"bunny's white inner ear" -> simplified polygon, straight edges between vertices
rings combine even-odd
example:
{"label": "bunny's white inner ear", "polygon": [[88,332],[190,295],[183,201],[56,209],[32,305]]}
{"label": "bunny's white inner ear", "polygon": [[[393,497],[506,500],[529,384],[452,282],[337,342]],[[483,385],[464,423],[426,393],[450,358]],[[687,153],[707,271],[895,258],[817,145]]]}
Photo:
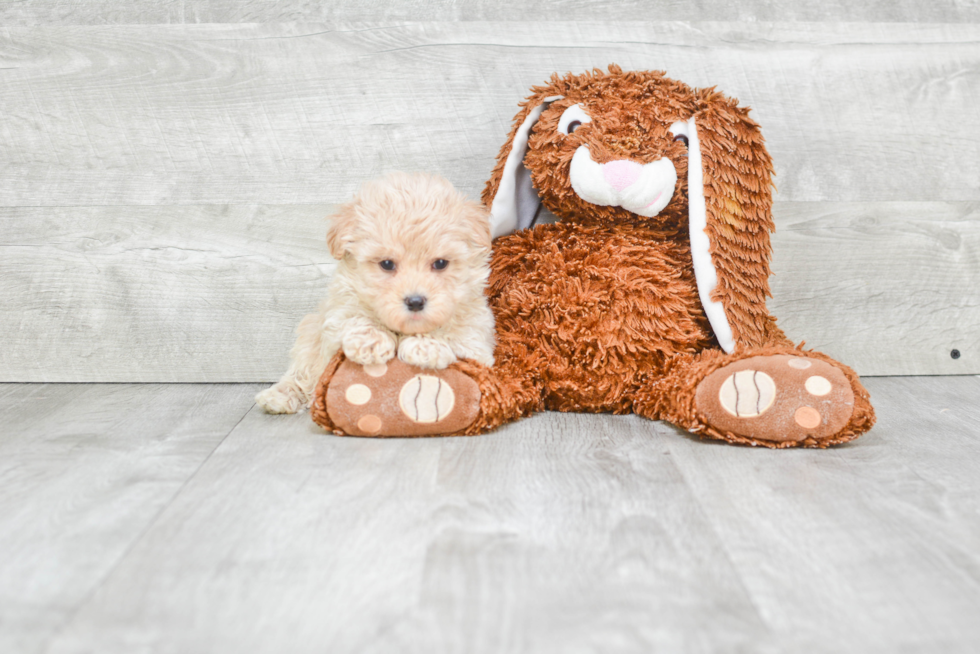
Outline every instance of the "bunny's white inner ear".
{"label": "bunny's white inner ear", "polygon": [[710,252],[710,241],[705,229],[707,224],[706,205],[704,195],[704,173],[700,146],[695,119],[694,116],[687,121],[675,123],[670,130],[676,136],[683,133],[688,139],[688,188],[690,241],[694,271],[700,299],[713,331],[722,349],[728,354],[736,348],[732,330],[722,303],[711,299],[711,295],[718,283],[718,277]]}
{"label": "bunny's white inner ear", "polygon": [[522,164],[526,154],[530,131],[544,110],[550,103],[562,98],[562,96],[551,96],[543,100],[541,104],[533,108],[516,132],[510,151],[506,160],[499,186],[490,208],[491,220],[491,237],[496,238],[531,226],[542,203],[533,186],[529,170]]}

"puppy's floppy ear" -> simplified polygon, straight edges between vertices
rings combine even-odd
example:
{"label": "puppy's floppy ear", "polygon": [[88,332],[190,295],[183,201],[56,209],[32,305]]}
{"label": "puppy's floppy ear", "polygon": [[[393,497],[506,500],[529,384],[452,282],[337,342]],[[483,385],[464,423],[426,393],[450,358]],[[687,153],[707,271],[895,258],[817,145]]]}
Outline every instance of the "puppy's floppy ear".
{"label": "puppy's floppy ear", "polygon": [[344,204],[333,215],[328,218],[329,222],[326,237],[327,246],[331,254],[335,259],[340,260],[350,251],[350,247],[355,239],[354,231],[357,224],[357,216],[351,204]]}
{"label": "puppy's floppy ear", "polygon": [[698,92],[698,111],[689,121],[675,124],[674,131],[682,130],[689,140],[689,171],[688,184],[692,257],[701,300],[720,345],[729,353],[737,347],[762,346],[767,334],[777,329],[765,305],[766,298],[771,296],[768,282],[771,251],[770,234],[774,229],[771,213],[773,168],[759,126],[748,115],[749,110],[710,88]]}
{"label": "puppy's floppy ear", "polygon": [[538,91],[521,104],[522,108],[515,118],[513,127],[507,141],[498,154],[497,162],[481,198],[491,214],[491,237],[496,238],[531,226],[542,201],[533,187],[529,170],[525,167],[523,161],[527,151],[529,134],[542,113],[551,102],[561,99],[562,95],[554,95],[552,90],[545,88]]}
{"label": "puppy's floppy ear", "polygon": [[461,209],[460,221],[465,231],[465,237],[470,249],[487,252],[491,249],[491,226],[488,211],[479,203],[467,199]]}

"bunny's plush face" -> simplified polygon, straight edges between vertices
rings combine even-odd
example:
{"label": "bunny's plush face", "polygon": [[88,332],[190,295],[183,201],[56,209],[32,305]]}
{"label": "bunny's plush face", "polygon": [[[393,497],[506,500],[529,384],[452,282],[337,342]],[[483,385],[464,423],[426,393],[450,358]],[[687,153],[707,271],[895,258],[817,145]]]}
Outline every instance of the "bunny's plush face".
{"label": "bunny's plush face", "polygon": [[639,228],[647,238],[677,239],[689,247],[701,303],[723,350],[732,352],[744,325],[757,326],[769,319],[765,311],[769,273],[772,185],[772,166],[759,126],[749,116],[749,110],[712,88],[694,89],[657,71],[625,71],[611,64],[607,73],[598,69],[578,75],[553,75],[547,84],[535,87],[523,103],[483,193],[484,204],[490,209],[492,234],[495,239],[534,226],[543,205],[565,222],[588,228]]}
{"label": "bunny's plush face", "polygon": [[653,78],[640,83],[624,77],[617,80],[602,79],[600,83],[565,90],[563,97],[547,104],[530,133],[524,163],[543,204],[562,219],[594,224],[661,222],[685,218],[687,213],[688,139],[687,120],[694,112],[693,101],[677,102],[691,91],[675,88],[676,82]]}

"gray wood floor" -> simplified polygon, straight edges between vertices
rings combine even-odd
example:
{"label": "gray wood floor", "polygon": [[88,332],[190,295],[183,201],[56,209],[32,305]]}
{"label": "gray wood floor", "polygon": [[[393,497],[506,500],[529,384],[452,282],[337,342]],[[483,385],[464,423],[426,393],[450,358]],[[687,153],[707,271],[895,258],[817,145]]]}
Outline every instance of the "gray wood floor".
{"label": "gray wood floor", "polygon": [[976,652],[980,646],[980,410],[978,377],[868,378],[880,419],[874,430],[852,444],[827,451],[771,451],[701,442],[665,424],[631,417],[543,414],[483,437],[394,440],[339,438],[320,432],[305,415],[273,418],[252,407],[257,385],[0,385],[0,652],[507,652]]}

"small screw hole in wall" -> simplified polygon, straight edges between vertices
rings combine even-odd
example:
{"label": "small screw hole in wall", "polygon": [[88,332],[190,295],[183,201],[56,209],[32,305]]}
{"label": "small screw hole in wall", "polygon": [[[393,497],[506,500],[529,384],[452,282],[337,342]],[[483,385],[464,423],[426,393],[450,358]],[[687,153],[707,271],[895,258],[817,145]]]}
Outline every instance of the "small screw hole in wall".
{"label": "small screw hole in wall", "polygon": [[953,349],[950,353],[951,358],[955,360],[955,359],[959,359],[961,355],[960,351],[957,349]]}

